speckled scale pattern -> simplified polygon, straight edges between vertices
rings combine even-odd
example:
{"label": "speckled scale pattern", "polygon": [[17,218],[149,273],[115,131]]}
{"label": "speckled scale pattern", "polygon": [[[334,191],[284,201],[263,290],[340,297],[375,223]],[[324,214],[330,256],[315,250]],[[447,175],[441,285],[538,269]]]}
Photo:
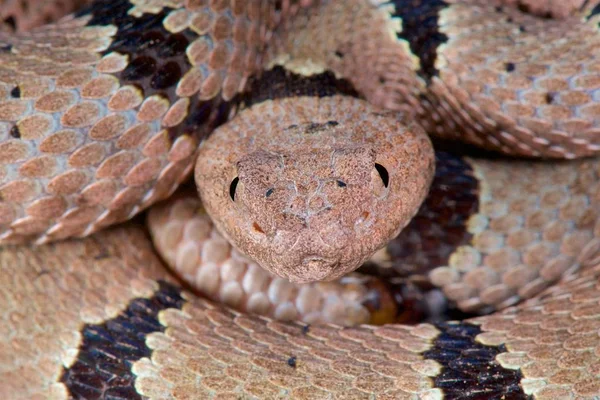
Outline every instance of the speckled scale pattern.
{"label": "speckled scale pattern", "polygon": [[[505,312],[468,321],[457,327],[421,325],[343,328],[336,326],[307,326],[301,323],[285,323],[238,313],[183,292],[184,304],[158,312],[158,318],[165,331],[147,334],[144,342],[150,353],[132,365],[137,393],[143,396],[162,398],[227,398],[232,397],[267,398],[279,395],[301,398],[364,398],[373,393],[384,399],[442,398],[443,390],[435,385],[435,378],[442,376],[444,365],[425,356],[441,355],[440,349],[459,349],[474,363],[484,353],[496,352],[493,363],[497,369],[494,380],[513,379],[519,367],[523,377],[519,386],[525,394],[541,400],[554,399],[572,394],[573,398],[590,399],[600,394],[597,363],[597,334],[600,324],[598,299],[600,268],[592,264],[578,277],[559,284],[543,296]],[[143,230],[131,225],[99,233],[90,238],[34,248],[24,247],[5,249],[0,254],[0,331],[0,356],[9,361],[0,365],[0,394],[6,396],[17,394],[26,399],[67,398],[68,387],[58,381],[64,369],[74,366],[83,337],[78,333],[87,324],[101,324],[124,315],[134,299],[153,299],[159,290],[164,273]],[[30,261],[25,264],[16,262],[25,257]],[[10,365],[21,365],[17,373]]]}
{"label": "speckled scale pattern", "polygon": [[[159,317],[168,330],[146,339],[152,355],[135,363],[136,389],[147,396],[238,398],[241,392],[258,397],[281,394],[321,398],[328,392],[337,398],[362,397],[375,392],[382,398],[441,398],[442,391],[433,387],[433,378],[439,375],[442,366],[422,359],[421,353],[430,350],[440,331],[430,325],[349,328],[296,326],[243,315],[217,307],[208,301],[191,299],[182,310],[165,310]],[[98,324],[118,316],[132,299],[153,296],[164,273],[143,233],[133,226],[106,232],[85,240],[38,248],[13,248],[0,251],[0,359],[0,381],[0,397],[11,397],[16,393],[23,398],[67,398],[67,388],[57,381],[64,366],[74,363],[83,324]],[[582,237],[564,232],[564,225],[589,226],[595,212],[581,206],[581,198],[575,194],[563,204],[553,188],[540,203],[558,208],[559,223],[544,230],[545,237],[560,238],[560,251],[569,256],[548,268],[539,269],[543,281],[566,268],[578,249],[579,276],[567,275],[565,281],[544,292],[543,296],[501,313],[471,321],[483,331],[475,337],[478,343],[508,349],[494,358],[505,368],[521,370],[523,391],[540,399],[570,398],[591,399],[600,396],[598,362],[598,333],[600,317],[598,301],[600,269],[594,256],[597,251],[596,228],[585,229]],[[22,139],[46,130],[67,113],[60,107],[72,107],[72,94],[84,93],[84,84],[106,72],[97,70],[94,53],[78,49],[108,46],[110,32],[91,27],[84,36],[76,34],[82,28],[78,21],[64,20],[59,28],[74,33],[67,45],[75,51],[48,53],[34,46],[47,40],[48,27],[34,33],[35,43],[24,35],[9,43],[3,32],[0,46],[1,116],[8,121],[0,130],[8,142],[3,152],[5,176],[14,176],[19,161],[10,160],[23,152]],[[428,108],[428,101],[441,111],[432,119],[489,122],[478,118],[481,111],[453,105],[447,84],[434,83],[432,97],[418,97]],[[548,155],[571,156],[577,150],[596,151],[587,139],[573,140],[560,132],[564,120],[550,132],[559,139],[556,148],[540,141],[519,146],[526,155],[548,148]],[[597,180],[595,169],[586,160],[578,171],[568,170],[549,179],[572,180],[558,184],[587,193]],[[563,109],[546,106],[575,101],[567,90],[549,96],[545,87],[543,104],[535,109],[561,115]],[[504,150],[512,135],[528,135],[528,131],[504,128],[515,121],[503,121],[501,139],[487,139],[490,145]],[[76,130],[97,108],[87,103],[64,118]],[[12,202],[22,204],[31,187],[18,181],[0,191],[15,197]],[[92,96],[114,87],[112,79],[103,77],[85,93]],[[54,157],[47,157],[22,169],[27,172],[53,169]],[[135,10],[158,13],[163,9],[152,0],[135,2]],[[46,143],[43,151],[59,149],[74,136],[61,135]],[[47,118],[26,120],[28,124],[13,124],[34,108]],[[510,246],[523,247],[530,233],[519,229]],[[102,67],[125,68],[122,58],[109,56]],[[506,73],[521,73],[531,66],[502,63]],[[56,94],[58,84],[80,82],[73,92]],[[581,43],[596,45],[585,37],[586,27],[572,34]],[[506,216],[529,206],[512,200]],[[126,103],[140,94],[130,87],[120,99]],[[483,235],[479,243],[488,251],[496,238]],[[479,165],[478,169],[490,175],[507,173]],[[547,217],[537,213],[529,222],[538,226]],[[596,15],[588,19],[591,33],[597,29]],[[520,225],[503,219],[500,230]],[[60,200],[49,199],[50,209],[60,209]],[[547,283],[535,279],[531,294]],[[19,226],[35,226],[39,221],[23,220]],[[355,24],[355,32],[369,32],[364,25]],[[389,49],[386,42],[376,50],[385,55]],[[475,221],[474,229],[480,228],[490,221]],[[585,88],[594,91],[594,82],[584,81]],[[64,181],[77,183],[77,176],[69,175]],[[66,45],[55,36],[55,47]],[[375,24],[384,30],[395,24]],[[526,115],[515,118],[530,124]],[[42,206],[30,210],[38,216]],[[576,103],[570,111],[582,112]],[[455,18],[468,25],[469,18]],[[567,119],[572,129],[578,122]],[[66,77],[59,82],[57,70]],[[20,72],[29,70],[35,74],[27,76]],[[503,177],[512,183],[514,174]],[[482,142],[472,133],[472,142]],[[17,373],[9,366],[20,365]],[[34,53],[40,58],[27,60]],[[229,352],[219,351],[226,344]],[[546,173],[532,176],[546,178]],[[50,91],[53,95],[41,100]]]}
{"label": "speckled scale pattern", "polygon": [[600,382],[598,368],[598,328],[600,324],[599,302],[597,293],[600,288],[600,267],[595,263],[586,268],[577,276],[572,277],[546,291],[543,295],[524,304],[501,313],[480,318],[476,322],[484,332],[476,338],[480,343],[490,345],[503,343],[509,352],[495,357],[504,368],[519,369],[523,376],[522,385],[526,393],[534,395],[536,399],[543,400],[562,398],[591,399],[600,395]]}
{"label": "speckled scale pattern", "polygon": [[434,177],[427,196],[416,215],[395,239],[389,242],[384,251],[387,253],[384,260],[378,260],[384,268],[393,267],[399,276],[406,277],[417,275],[427,275],[431,269],[437,266],[446,265],[452,253],[459,247],[470,242],[473,234],[468,231],[467,221],[479,208],[479,180],[473,176],[472,166],[461,157],[442,151],[436,151],[436,168]]}
{"label": "speckled scale pattern", "polygon": [[241,312],[247,312],[285,321],[297,320],[310,324],[332,323],[343,326],[351,326],[368,323],[394,322],[398,309],[393,294],[387,286],[377,278],[351,274],[333,282],[318,282],[307,284],[295,284],[271,274],[236,250],[217,230],[204,209],[195,191],[178,191],[171,199],[152,208],[148,216],[148,225],[156,250],[169,267],[206,298],[224,304]]}
{"label": "speckled scale pattern", "polygon": [[0,3],[0,26],[4,25],[4,28],[10,31],[27,31],[32,29],[57,20],[62,17],[80,8],[92,0],[46,0],[42,1],[22,0],[2,0]]}
{"label": "speckled scale pattern", "polygon": [[16,35],[1,32],[0,74],[0,242],[12,243],[34,240],[40,242],[87,234],[131,217],[172,192],[190,173],[199,140],[229,117],[232,96],[243,86],[244,80],[261,64],[259,56],[272,15],[265,2],[238,3],[232,10],[217,3],[205,6],[192,2],[188,4],[119,1],[107,3],[96,2],[76,15],[33,31]]}
{"label": "speckled scale pattern", "polygon": [[[157,313],[163,331],[146,334],[144,343],[150,353],[131,365],[138,395],[153,397],[194,397],[221,398],[243,395],[253,398],[264,398],[276,393],[300,396],[318,396],[330,391],[340,397],[385,392],[392,398],[431,391],[429,376],[436,371],[435,365],[420,358],[418,352],[429,348],[428,342],[438,331],[430,326],[389,328],[378,330],[360,328],[341,331],[333,326],[323,327],[292,323],[283,323],[233,312],[184,292],[180,295],[187,301],[180,310],[177,305]],[[0,393],[3,397],[20,399],[66,398],[69,392],[66,384],[60,381],[64,369],[74,368],[83,354],[76,349],[86,341],[80,333],[86,326],[103,324],[127,316],[129,307],[137,302],[152,302],[161,287],[155,280],[165,279],[163,269],[143,231],[139,227],[132,226],[105,231],[89,238],[34,248],[22,247],[3,250],[0,254],[0,322],[0,356],[11,361],[0,365]],[[23,257],[36,261],[24,266],[14,262]],[[393,340],[383,342],[372,335],[376,333]],[[22,366],[18,372],[9,367],[11,362]],[[294,356],[296,361],[294,367],[287,361]],[[22,295],[28,299],[27,306],[23,306]]]}
{"label": "speckled scale pattern", "polygon": [[[373,107],[363,100],[345,96],[336,95],[323,97],[289,97],[263,102],[241,112],[231,121],[217,130],[200,148],[194,174],[199,194],[216,227],[233,245],[270,272],[293,282],[302,283],[336,279],[356,269],[374,252],[399,233],[417,211],[426,194],[434,172],[434,154],[428,136],[418,127],[397,116]],[[386,178],[377,170],[377,166],[385,170]],[[248,135],[259,131],[262,135]],[[274,122],[272,115],[279,116]]]}
{"label": "speckled scale pattern", "polygon": [[180,288],[163,281],[158,281],[159,287],[151,298],[137,298],[130,301],[127,308],[118,316],[103,323],[84,326],[81,331],[83,339],[78,352],[76,362],[64,369],[60,380],[74,398],[89,399],[141,399],[135,388],[135,376],[131,371],[131,365],[142,358],[150,356],[150,350],[144,345],[147,335],[157,332],[164,332],[165,328],[159,323],[158,314],[165,309],[181,309],[184,300],[180,297]]}
{"label": "speckled scale pattern", "polygon": [[[437,68],[439,76],[433,78],[424,101],[421,119],[427,130],[445,136],[456,137],[457,132],[472,143],[510,153],[533,156],[572,158],[578,155],[590,155],[598,153],[598,95],[599,91],[597,49],[600,44],[598,32],[598,17],[594,16],[585,24],[580,23],[584,16],[580,13],[558,20],[549,20],[523,13],[513,8],[478,0],[466,1],[449,1],[453,5],[440,13],[438,30],[449,38],[437,51]],[[430,119],[431,111],[439,116]]]}
{"label": "speckled scale pattern", "polygon": [[465,311],[488,311],[492,308],[503,308],[533,296],[557,282],[562,277],[573,273],[594,260],[599,243],[598,217],[600,210],[598,196],[600,173],[598,161],[592,159],[579,161],[550,163],[466,158],[473,171],[473,176],[478,179],[478,208],[465,223],[470,239],[456,248],[448,257],[447,264],[435,268],[428,274],[433,283],[441,287],[448,298]]}
{"label": "speckled scale pattern", "polygon": [[[69,242],[39,247],[16,247],[0,251],[0,332],[0,397],[14,399],[33,399],[66,398],[68,392],[64,384],[60,382],[64,367],[70,367],[76,360],[79,346],[83,341],[82,333],[84,326],[101,324],[126,310],[130,301],[135,298],[151,298],[159,287],[157,280],[168,279],[163,266],[152,254],[151,245],[142,231],[134,229],[120,230],[111,231],[82,243]],[[29,259],[28,267],[23,268],[22,259]],[[135,264],[144,268],[134,268]]]}
{"label": "speckled scale pattern", "polygon": [[531,399],[524,392],[520,385],[522,376],[518,370],[507,370],[495,360],[497,356],[507,351],[505,346],[487,346],[476,342],[476,337],[482,332],[478,326],[468,323],[452,322],[435,325],[441,331],[433,342],[432,348],[423,353],[423,357],[428,360],[434,360],[443,366],[440,374],[435,377],[435,386],[443,390],[445,398],[466,400],[485,399],[522,400]]}
{"label": "speckled scale pattern", "polygon": [[[598,153],[598,61],[595,56],[600,40],[597,14],[586,20],[598,2],[567,1],[563,2],[521,2],[521,9],[528,9],[540,15],[527,14],[519,10],[515,1],[457,0],[412,0],[408,2],[378,1],[371,5],[355,0],[344,2],[324,1],[317,7],[307,10],[287,25],[273,46],[271,64],[280,64],[299,72],[311,72],[329,69],[346,78],[372,103],[414,114],[427,132],[448,138],[459,138],[476,145],[515,155],[556,158],[571,158]],[[429,17],[418,23],[420,16],[410,12],[414,9],[423,10]],[[552,11],[563,19],[549,20],[543,16]],[[370,37],[380,37],[375,46]],[[351,60],[375,60],[367,63]]]}

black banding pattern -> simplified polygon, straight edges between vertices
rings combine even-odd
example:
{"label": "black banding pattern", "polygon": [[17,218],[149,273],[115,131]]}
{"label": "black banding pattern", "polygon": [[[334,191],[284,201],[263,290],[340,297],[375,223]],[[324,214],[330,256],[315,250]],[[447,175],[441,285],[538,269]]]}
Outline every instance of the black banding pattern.
{"label": "black banding pattern", "polygon": [[[168,99],[172,105],[178,98],[176,91],[177,84],[192,67],[186,55],[186,50],[189,44],[200,36],[189,28],[177,33],[170,32],[164,28],[163,21],[174,10],[167,7],[157,14],[146,13],[138,18],[127,13],[134,6],[129,0],[117,0],[109,2],[96,1],[76,14],[77,17],[91,16],[87,26],[102,26],[112,25],[118,28],[112,42],[107,49],[100,53],[104,55],[114,52],[129,56],[129,63],[123,71],[115,74],[123,85],[133,85],[142,90],[145,97],[158,95]],[[191,96],[187,116],[182,123],[169,129],[169,136],[173,141],[178,137],[185,134],[201,138],[212,131],[218,126],[227,121],[232,107],[236,101],[225,102],[219,93],[213,99],[200,101],[197,95]]]}
{"label": "black banding pattern", "polygon": [[297,75],[278,66],[270,70],[266,71],[250,80],[242,97],[245,106],[249,107],[267,100],[283,99],[287,98],[304,96],[319,97],[328,97],[336,95],[346,95],[358,98],[358,94],[349,81],[337,79],[333,73],[329,72],[308,76]]}
{"label": "black banding pattern", "polygon": [[586,19],[588,20],[597,15],[600,14],[600,4],[595,5],[593,8],[587,16]]}
{"label": "black banding pattern", "polygon": [[[437,267],[447,265],[450,256],[457,248],[470,242],[473,235],[467,231],[467,221],[479,209],[479,180],[475,178],[471,165],[462,157],[446,151],[436,151],[436,168],[434,178],[428,195],[419,211],[400,235],[389,243],[387,248],[394,268],[377,272],[386,275],[391,273],[396,276],[426,275],[431,270]],[[308,77],[299,76],[277,67],[250,81],[244,104],[248,106],[267,100],[303,96],[327,97],[339,94],[348,95],[357,95],[350,82],[337,80],[332,73],[325,73]],[[388,182],[387,171],[380,165],[375,165],[385,186]],[[296,128],[295,124],[287,129]],[[366,273],[374,272],[362,269]]]}
{"label": "black banding pattern", "polygon": [[[84,326],[83,339],[76,361],[64,370],[61,379],[74,399],[88,398],[141,399],[134,386],[135,377],[131,371],[132,364],[141,358],[151,356],[151,351],[145,344],[146,335],[165,330],[158,320],[160,310],[182,307],[184,301],[176,287],[161,281],[159,289],[151,299],[134,299],[121,315],[102,324]],[[388,248],[393,258],[400,258],[419,267],[444,265],[454,249],[471,238],[466,229],[466,220],[478,207],[478,182],[472,176],[470,166],[460,158],[438,152],[436,173],[430,195],[415,218],[403,232]],[[126,14],[132,6],[129,1],[120,0],[113,2],[94,2],[92,6],[81,11],[78,15],[92,15],[88,25],[115,25],[118,29],[115,40],[103,54],[114,51],[130,55],[131,64],[118,75],[123,84],[138,84],[147,96],[157,92],[174,101],[174,87],[190,66],[185,56],[185,47],[194,39],[193,32],[187,30],[178,34],[167,32],[161,24],[169,9],[155,15],[146,14],[140,19]],[[435,360],[443,366],[441,374],[435,378],[435,386],[442,389],[446,399],[528,399],[519,385],[521,377],[519,371],[503,369],[495,360],[496,355],[507,350],[502,346],[494,347],[481,345],[474,340],[480,329],[471,323],[436,325],[442,332],[435,341],[433,348],[423,354],[424,358]],[[420,75],[428,81],[438,74],[435,65],[437,47],[449,38],[438,30],[438,13],[449,4],[443,1],[395,0],[396,16],[402,18],[403,30],[398,36],[407,40],[412,51],[421,61]],[[242,100],[249,106],[266,100],[306,95],[321,97],[343,94],[357,95],[352,86],[328,73],[309,78],[298,78],[278,67],[252,80]],[[178,129],[189,131],[216,118],[219,124],[225,121],[230,105],[217,100],[193,103],[190,116]],[[421,254],[408,261],[406,254]],[[413,239],[416,234],[422,236],[417,244]]]}
{"label": "black banding pattern", "polygon": [[496,355],[507,352],[505,345],[495,346],[487,346],[475,341],[476,336],[481,333],[481,329],[476,325],[464,322],[457,323],[443,323],[435,325],[441,332],[435,340],[431,349],[422,354],[425,359],[436,361],[443,366],[441,373],[434,377],[434,386],[442,390],[445,400],[528,400],[532,398],[523,392],[520,382],[523,376],[519,370],[506,369],[495,360]]}
{"label": "black banding pattern", "polygon": [[419,275],[426,275],[431,270],[440,266],[447,265],[450,256],[458,247],[468,244],[472,238],[472,234],[468,232],[467,225],[468,219],[479,210],[479,181],[475,177],[471,166],[463,157],[446,152],[436,151],[436,165],[435,174],[428,195],[415,216],[401,233],[387,245],[387,249],[396,273],[402,276]]}
{"label": "black banding pattern", "polygon": [[393,15],[395,17],[401,18],[402,24],[402,31],[396,35],[407,41],[413,54],[419,58],[420,62],[420,69],[416,72],[424,79],[429,82],[433,76],[437,76],[439,72],[435,67],[435,63],[437,56],[437,50],[440,45],[448,41],[448,36],[439,30],[439,13],[450,5],[446,2],[441,0],[394,0],[395,11]]}
{"label": "black banding pattern", "polygon": [[137,298],[132,300],[126,309],[118,316],[101,324],[83,326],[82,339],[75,362],[68,368],[64,368],[60,381],[64,383],[69,392],[70,398],[79,399],[124,399],[142,399],[141,395],[134,389],[135,376],[131,371],[132,365],[142,358],[151,356],[151,351],[145,344],[146,336],[155,332],[164,332],[165,327],[160,324],[158,317],[160,311],[168,309],[181,309],[184,303],[178,287],[160,280],[159,288],[151,298]]}

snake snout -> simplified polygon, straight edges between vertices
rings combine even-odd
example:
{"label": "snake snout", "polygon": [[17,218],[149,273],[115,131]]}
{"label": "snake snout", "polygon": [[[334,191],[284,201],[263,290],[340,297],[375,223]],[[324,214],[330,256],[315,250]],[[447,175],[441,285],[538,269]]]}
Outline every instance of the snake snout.
{"label": "snake snout", "polygon": [[331,280],[330,276],[338,270],[338,262],[334,260],[330,260],[325,258],[313,256],[307,256],[302,260],[301,264],[297,270],[297,274],[294,278],[301,281],[305,279],[307,282],[314,281]]}

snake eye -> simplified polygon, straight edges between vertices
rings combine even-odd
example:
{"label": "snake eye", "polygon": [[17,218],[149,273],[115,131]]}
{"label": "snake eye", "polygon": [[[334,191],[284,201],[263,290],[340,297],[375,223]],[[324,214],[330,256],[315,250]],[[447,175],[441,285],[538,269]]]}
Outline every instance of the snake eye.
{"label": "snake eye", "polygon": [[387,188],[389,184],[389,175],[387,169],[381,165],[377,163],[376,162],[375,167],[376,169],[379,174],[380,178],[381,178],[384,185]]}
{"label": "snake eye", "polygon": [[267,198],[271,196],[273,194],[274,190],[275,189],[271,188],[267,190],[265,194],[265,198],[266,196]]}
{"label": "snake eye", "polygon": [[235,201],[235,196],[237,187],[239,180],[238,176],[237,178],[236,176],[232,181],[230,185],[229,192],[232,201]]}
{"label": "snake eye", "polygon": [[345,187],[347,186],[346,183],[340,180],[337,180],[336,182],[338,187]]}

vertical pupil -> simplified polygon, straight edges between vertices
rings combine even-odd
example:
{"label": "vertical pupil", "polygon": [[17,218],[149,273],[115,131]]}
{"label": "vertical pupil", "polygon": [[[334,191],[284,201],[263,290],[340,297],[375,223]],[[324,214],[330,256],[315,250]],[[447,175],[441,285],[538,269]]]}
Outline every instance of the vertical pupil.
{"label": "vertical pupil", "polygon": [[237,185],[239,181],[239,178],[237,177],[233,179],[230,185],[230,188],[229,193],[232,200],[235,201],[235,197]]}
{"label": "vertical pupil", "polygon": [[387,188],[389,184],[389,175],[387,169],[381,165],[376,163],[375,166],[375,167],[379,174],[385,187]]}

